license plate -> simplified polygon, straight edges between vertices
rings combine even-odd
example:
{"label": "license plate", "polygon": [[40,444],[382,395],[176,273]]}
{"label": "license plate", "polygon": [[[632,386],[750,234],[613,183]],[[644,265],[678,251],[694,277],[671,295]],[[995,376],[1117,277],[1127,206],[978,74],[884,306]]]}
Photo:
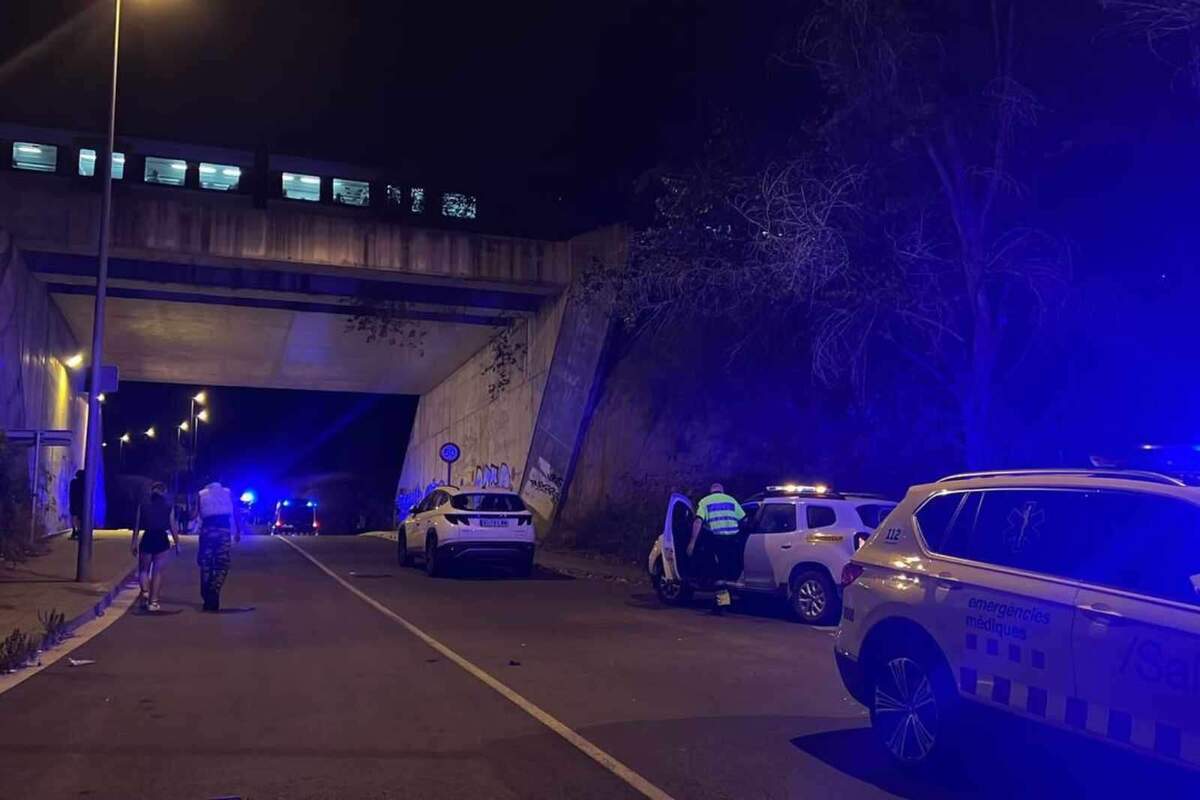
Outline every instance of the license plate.
{"label": "license plate", "polygon": [[507,520],[502,518],[480,518],[479,523],[480,527],[507,527]]}

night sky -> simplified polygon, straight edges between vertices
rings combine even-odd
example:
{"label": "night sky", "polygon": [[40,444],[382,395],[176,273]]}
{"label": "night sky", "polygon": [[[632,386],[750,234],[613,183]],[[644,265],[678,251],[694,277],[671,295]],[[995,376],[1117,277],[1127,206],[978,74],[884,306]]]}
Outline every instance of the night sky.
{"label": "night sky", "polygon": [[[118,133],[244,147],[266,144],[272,151],[408,169],[471,186],[560,193],[602,217],[620,216],[618,199],[642,170],[694,139],[701,105],[697,88],[745,100],[761,83],[735,80],[747,62],[755,70],[770,62],[775,36],[771,14],[745,15],[729,4],[686,0],[607,0],[603,2],[433,3],[401,0],[318,2],[286,0],[126,0]],[[111,2],[40,0],[36,3],[6,3],[0,11],[0,53],[7,66],[0,75],[0,115],[12,121],[99,130],[105,115]],[[46,44],[14,60],[13,55],[39,39]]]}

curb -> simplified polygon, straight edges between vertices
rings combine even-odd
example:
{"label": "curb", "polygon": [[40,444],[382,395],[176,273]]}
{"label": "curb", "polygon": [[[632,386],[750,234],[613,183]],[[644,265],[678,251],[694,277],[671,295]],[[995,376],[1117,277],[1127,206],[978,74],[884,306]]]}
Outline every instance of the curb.
{"label": "curb", "polygon": [[95,618],[103,616],[118,594],[132,581],[136,580],[137,572],[137,565],[135,564],[91,607],[65,623],[63,628],[64,636],[71,636],[75,630],[88,621]]}
{"label": "curb", "polygon": [[[633,584],[649,584],[649,576],[638,573],[634,568],[615,569],[598,558],[592,563],[585,564],[581,563],[569,564],[556,563],[556,551],[539,549],[537,562],[539,566],[570,576]],[[576,556],[571,560],[580,561],[592,561],[584,556]]]}

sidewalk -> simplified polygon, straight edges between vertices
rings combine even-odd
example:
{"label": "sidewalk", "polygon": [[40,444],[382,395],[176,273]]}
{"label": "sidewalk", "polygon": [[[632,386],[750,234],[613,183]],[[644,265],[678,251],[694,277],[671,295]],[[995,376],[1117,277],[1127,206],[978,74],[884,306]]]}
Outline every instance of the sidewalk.
{"label": "sidewalk", "polygon": [[77,544],[64,535],[48,540],[49,553],[31,558],[11,569],[0,564],[0,639],[18,628],[26,633],[39,635],[44,631],[37,613],[54,610],[63,613],[67,622],[88,611],[120,581],[134,569],[137,560],[129,553],[130,531],[95,531],[93,555],[93,576],[96,580],[91,583],[75,583]]}
{"label": "sidewalk", "polygon": [[[587,551],[555,548],[539,545],[536,551],[536,563],[544,568],[576,577],[595,578],[635,583],[649,583],[649,576],[644,567],[639,566],[609,555]],[[384,539],[395,542],[398,538],[395,531],[370,531],[358,535]]]}

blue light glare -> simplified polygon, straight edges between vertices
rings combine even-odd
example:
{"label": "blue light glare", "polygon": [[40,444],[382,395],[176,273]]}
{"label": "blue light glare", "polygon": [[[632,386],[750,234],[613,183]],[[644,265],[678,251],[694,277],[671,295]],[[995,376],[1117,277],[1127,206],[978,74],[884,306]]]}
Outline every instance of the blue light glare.
{"label": "blue light glare", "polygon": [[288,500],[284,500],[282,503],[283,506],[290,506],[290,501]]}
{"label": "blue light glare", "polygon": [[241,494],[240,498],[241,502],[249,505],[255,503],[257,499],[257,497],[254,491],[248,489]]}
{"label": "blue light glare", "polygon": [[307,507],[312,508],[316,507],[316,503],[313,501],[308,501],[307,503]]}

